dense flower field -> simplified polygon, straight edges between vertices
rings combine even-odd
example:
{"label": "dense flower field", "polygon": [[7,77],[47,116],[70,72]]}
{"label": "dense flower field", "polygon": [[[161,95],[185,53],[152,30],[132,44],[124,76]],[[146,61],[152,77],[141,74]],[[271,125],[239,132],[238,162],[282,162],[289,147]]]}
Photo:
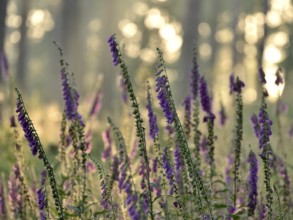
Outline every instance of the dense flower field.
{"label": "dense flower field", "polygon": [[[68,64],[63,57],[62,48],[55,43],[60,53],[60,74],[64,103],[63,117],[60,121],[60,134],[57,158],[49,158],[27,109],[28,103],[22,97],[21,91],[16,88],[16,100],[15,113],[10,116],[10,128],[14,132],[15,154],[15,164],[12,168],[9,179],[0,179],[0,219],[6,219],[271,219],[293,219],[293,213],[291,193],[292,188],[286,154],[278,150],[280,146],[284,149],[291,147],[289,141],[284,141],[283,132],[272,132],[273,120],[278,122],[283,110],[279,107],[276,115],[271,116],[268,109],[265,73],[259,68],[259,86],[262,93],[257,112],[249,118],[244,117],[244,106],[242,98],[242,92],[246,84],[235,74],[230,74],[230,94],[233,99],[233,114],[228,116],[226,110],[222,105],[219,114],[213,110],[213,100],[205,77],[200,74],[195,49],[190,78],[190,93],[183,102],[184,115],[179,114],[179,107],[174,102],[162,51],[157,49],[158,58],[153,77],[145,86],[145,96],[138,98],[134,90],[131,78],[114,34],[109,38],[108,42],[114,65],[121,72],[123,92],[123,100],[128,106],[130,110],[127,126],[133,127],[132,138],[126,137],[126,128],[118,121],[108,118],[108,125],[102,125],[107,129],[102,133],[104,148],[100,157],[92,152],[91,135],[93,131],[90,123],[98,113],[101,106],[100,94],[98,92],[87,117],[79,113],[79,94],[75,87],[73,76],[68,69]],[[34,167],[24,166],[26,160],[41,160],[43,165],[41,173],[36,173]],[[250,121],[254,135],[243,141],[246,132],[243,126],[245,121]],[[276,85],[284,83],[279,69],[276,74]],[[23,150],[29,146],[31,152],[31,158],[24,157]],[[227,133],[222,138],[216,131],[217,125]],[[220,143],[221,138],[231,140],[229,146]],[[228,119],[232,121],[233,129],[225,127]],[[278,139],[278,146],[273,146],[271,139]],[[218,157],[220,147],[228,149]],[[258,141],[258,146],[251,146],[255,143],[254,139]],[[23,135],[27,142],[20,140]],[[281,104],[281,96],[277,104]]]}

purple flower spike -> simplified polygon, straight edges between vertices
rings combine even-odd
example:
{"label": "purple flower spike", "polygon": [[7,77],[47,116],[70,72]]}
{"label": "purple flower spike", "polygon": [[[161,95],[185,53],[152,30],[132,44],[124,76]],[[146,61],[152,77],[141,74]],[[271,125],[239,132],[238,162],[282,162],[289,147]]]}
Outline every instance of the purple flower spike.
{"label": "purple flower spike", "polygon": [[191,130],[191,123],[192,125],[191,120],[191,97],[189,96],[187,96],[182,105],[184,106],[184,110],[185,114],[184,119],[184,127],[187,139],[189,139]]}
{"label": "purple flower spike", "polygon": [[122,73],[120,73],[120,82],[119,84],[121,93],[121,97],[124,104],[127,104],[128,98],[128,94],[127,89],[124,78],[123,77]]}
{"label": "purple flower spike", "polygon": [[92,162],[88,161],[86,163],[86,172],[91,173],[95,173],[97,171],[96,167]]}
{"label": "purple flower spike", "polygon": [[13,114],[10,118],[10,127],[16,127],[16,124],[14,115]]}
{"label": "purple flower spike", "polygon": [[230,95],[233,93],[234,87],[234,82],[235,80],[233,72],[231,75],[230,73],[229,80],[230,93],[229,91]]}
{"label": "purple flower spike", "polygon": [[293,136],[293,123],[292,123],[288,132],[289,137],[292,138]]}
{"label": "purple flower spike", "polygon": [[162,75],[163,69],[157,69],[156,77],[157,75],[156,82],[156,92],[158,92],[157,99],[158,97],[159,103],[163,111],[169,125],[171,125],[174,119],[174,114],[171,108],[170,103],[168,96],[169,87],[168,82],[166,75]]}
{"label": "purple flower spike", "polygon": [[89,116],[96,116],[99,112],[101,108],[102,104],[102,101],[103,95],[101,91],[102,90],[98,90],[95,97],[94,101],[92,105],[91,112],[90,110]]}
{"label": "purple flower spike", "polygon": [[207,114],[208,115],[204,117],[203,121],[206,122],[210,119],[210,120],[214,120],[215,119],[215,115],[212,112],[212,107],[211,98],[209,97],[207,85],[206,81],[203,76],[200,79],[199,84],[199,88],[200,100],[203,111],[205,111]]}
{"label": "purple flower spike", "polygon": [[108,128],[107,130],[102,133],[102,137],[104,145],[104,151],[102,153],[102,160],[104,160],[104,161],[110,158],[111,158],[112,152],[112,143],[110,135],[110,129]]}
{"label": "purple flower spike", "polygon": [[234,78],[233,73],[232,73],[229,78],[230,84],[230,93],[231,95],[234,91],[235,92],[239,94],[241,93],[243,87],[244,88],[245,86],[244,82],[242,82],[239,78],[238,76],[235,81]]}
{"label": "purple flower spike", "polygon": [[2,216],[5,220],[5,218],[7,214],[6,207],[5,198],[4,187],[1,183],[0,185],[0,216]]}
{"label": "purple flower spike", "polygon": [[259,113],[259,122],[260,126],[259,137],[259,148],[262,149],[265,147],[267,147],[268,141],[269,143],[269,138],[272,134],[271,125],[272,127],[272,122],[269,118],[268,114],[265,107],[263,106],[262,106]]}
{"label": "purple flower spike", "polygon": [[259,68],[259,71],[258,71],[260,83],[263,85],[266,84],[265,74],[262,68]]}
{"label": "purple flower spike", "polygon": [[116,40],[115,35],[112,35],[108,40],[108,44],[110,48],[111,54],[112,52],[112,56],[113,62],[115,67],[118,66],[119,62],[120,64],[119,52],[117,47],[118,47]]}
{"label": "purple flower spike", "polygon": [[191,100],[190,96],[187,96],[183,103],[183,104],[185,111],[186,115],[190,121],[191,117]]}
{"label": "purple flower spike", "polygon": [[156,136],[157,136],[159,131],[157,123],[157,118],[153,110],[151,96],[150,90],[150,86],[148,83],[147,90],[147,103],[146,107],[148,111],[149,126],[150,130],[149,133],[150,137],[154,140]]}
{"label": "purple flower spike", "polygon": [[205,77],[201,77],[200,80],[199,88],[200,98],[201,104],[204,111],[209,114],[211,113],[211,100],[208,93],[207,84],[205,79],[203,78]]}
{"label": "purple flower spike", "polygon": [[37,190],[37,194],[38,206],[40,214],[40,218],[41,220],[45,220],[47,219],[46,215],[45,210],[48,206],[48,203],[45,189],[45,185],[47,176],[47,172],[45,171],[44,170],[41,174],[41,187]]}
{"label": "purple flower spike", "polygon": [[281,74],[282,70],[283,69],[279,68],[278,69],[276,73],[276,77],[275,84],[278,85],[285,83],[284,82],[283,78]]}
{"label": "purple flower spike", "polygon": [[221,102],[219,114],[219,119],[220,117],[219,121],[221,126],[224,126],[226,124],[227,118],[226,112],[224,106],[222,102]]}
{"label": "purple flower spike", "polygon": [[249,216],[253,216],[257,205],[257,198],[258,192],[257,188],[258,176],[258,161],[256,156],[254,152],[250,151],[247,161],[250,165],[250,169],[248,181],[249,192],[248,197],[248,214]]}
{"label": "purple flower spike", "polygon": [[77,111],[79,103],[79,95],[77,91],[72,86],[70,82],[70,80],[68,76],[69,75],[66,71],[66,69],[64,66],[61,70],[61,74],[62,88],[63,98],[65,102],[65,110],[66,116],[68,120],[78,120],[83,127],[84,125],[84,123],[81,116]]}
{"label": "purple flower spike", "polygon": [[267,216],[266,205],[265,204],[261,204],[259,212],[259,219],[261,220],[265,220]]}
{"label": "purple flower spike", "polygon": [[254,132],[257,138],[258,136],[259,138],[260,132],[260,127],[257,115],[255,114],[253,114],[250,119],[252,127],[253,127]]}
{"label": "purple flower spike", "polygon": [[225,170],[225,181],[228,187],[229,186],[230,186],[232,181],[231,172],[233,168],[233,164],[234,162],[233,158],[231,154],[228,154],[227,159],[228,162],[226,167]]}
{"label": "purple flower spike", "polygon": [[167,147],[165,147],[163,153],[162,159],[163,165],[164,171],[165,169],[166,176],[168,180],[170,187],[171,187],[169,193],[171,195],[173,195],[174,190],[173,185],[173,181],[174,175],[173,177],[173,172],[170,162],[169,164],[168,155],[167,151],[168,151]]}
{"label": "purple flower spike", "polygon": [[38,200],[38,202],[39,210],[43,210],[45,208],[46,204],[46,198],[44,193],[42,189],[43,188],[41,188],[37,190]]}
{"label": "purple flower spike", "polygon": [[179,147],[177,144],[174,151],[175,167],[176,171],[180,171],[181,168],[183,164],[182,163],[182,159]]}
{"label": "purple flower spike", "polygon": [[153,173],[157,173],[158,167],[158,158],[157,156],[154,160],[153,158],[153,162],[152,171]]}
{"label": "purple flower spike", "polygon": [[26,138],[29,144],[31,151],[34,157],[38,152],[38,144],[39,144],[37,135],[36,134],[35,130],[34,130],[30,119],[26,112],[24,105],[20,97],[18,97],[16,105],[17,105],[17,107],[16,111],[18,114],[18,120],[24,132]]}
{"label": "purple flower spike", "polygon": [[278,100],[276,108],[276,114],[277,116],[281,114],[285,114],[288,110],[288,105],[284,103],[281,99],[278,99]]}
{"label": "purple flower spike", "polygon": [[198,83],[200,75],[199,71],[199,67],[197,63],[196,56],[194,56],[193,63],[193,67],[191,71],[191,78],[190,76],[191,81],[190,85],[191,89],[192,99],[195,100],[197,98],[198,94]]}

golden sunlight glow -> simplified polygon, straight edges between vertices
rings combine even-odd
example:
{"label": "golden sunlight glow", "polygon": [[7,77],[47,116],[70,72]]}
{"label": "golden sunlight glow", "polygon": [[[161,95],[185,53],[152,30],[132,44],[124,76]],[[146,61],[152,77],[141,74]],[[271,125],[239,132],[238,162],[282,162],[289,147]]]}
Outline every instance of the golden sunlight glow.
{"label": "golden sunlight glow", "polygon": [[199,53],[203,60],[206,60],[210,58],[212,52],[212,48],[211,48],[210,44],[206,43],[204,43],[200,45],[199,48]]}
{"label": "golden sunlight glow", "polygon": [[149,29],[160,28],[164,25],[165,21],[161,14],[160,10],[157,8],[152,8],[148,13],[145,19],[145,24]]}
{"label": "golden sunlight glow", "polygon": [[88,25],[88,29],[89,28],[91,32],[98,32],[100,29],[102,25],[102,22],[98,19],[94,19],[90,21]]}
{"label": "golden sunlight glow", "polygon": [[19,41],[21,37],[20,32],[19,31],[16,31],[12,32],[10,36],[10,40],[12,44],[17,44]]}
{"label": "golden sunlight glow", "polygon": [[142,2],[138,2],[134,4],[133,7],[133,11],[137,14],[141,16],[143,16],[147,14],[149,7],[148,9],[148,5]]}
{"label": "golden sunlight glow", "polygon": [[45,17],[45,14],[43,10],[37,9],[38,10],[33,10],[31,13],[31,20],[30,18],[31,23],[33,26],[38,25],[42,23]]}
{"label": "golden sunlight glow", "polygon": [[157,55],[156,54],[154,51],[148,48],[145,48],[141,50],[140,57],[144,62],[149,63],[153,63],[156,59]]}
{"label": "golden sunlight glow", "polygon": [[169,24],[164,25],[161,29],[160,27],[159,33],[161,37],[165,40],[170,40],[175,37],[176,33],[175,29],[174,29],[173,25]]}
{"label": "golden sunlight glow", "polygon": [[265,20],[265,15],[263,13],[259,12],[257,12],[256,14],[255,12],[255,17],[258,24],[262,26],[264,24]]}
{"label": "golden sunlight glow", "polygon": [[204,22],[200,23],[198,26],[198,30],[199,34],[203,37],[209,37],[211,33],[211,29],[209,24]]}
{"label": "golden sunlight glow", "polygon": [[276,10],[281,11],[290,6],[291,3],[290,0],[271,0],[271,5],[272,9]]}
{"label": "golden sunlight glow", "polygon": [[54,28],[55,24],[53,19],[52,18],[51,13],[47,10],[36,9],[32,9],[29,13],[29,17],[27,23],[29,28],[28,29],[28,37],[32,38],[36,40],[43,38],[43,37],[47,31],[51,31]]}
{"label": "golden sunlight glow", "polygon": [[29,28],[28,35],[30,38],[38,39],[41,39],[44,35],[45,31],[44,33],[44,29],[38,26],[34,27],[36,28],[30,29]]}
{"label": "golden sunlight glow", "polygon": [[182,41],[182,37],[177,35],[178,36],[176,36],[171,39],[166,41],[166,48],[168,51],[169,52],[175,52],[181,48],[183,40]]}
{"label": "golden sunlight glow", "polygon": [[257,98],[257,93],[255,89],[251,88],[248,88],[244,90],[243,93],[243,100],[244,102],[249,104],[250,103],[254,102]]}
{"label": "golden sunlight glow", "polygon": [[16,14],[18,9],[16,8],[18,8],[16,4],[16,2],[12,1],[8,1],[7,9],[7,13],[8,15],[11,14]]}
{"label": "golden sunlight glow", "polygon": [[243,33],[245,29],[245,21],[246,15],[242,14],[240,14],[239,17],[238,21],[237,28],[241,33]]}
{"label": "golden sunlight glow", "polygon": [[45,12],[45,18],[43,23],[43,27],[45,29],[43,30],[50,31],[54,28],[55,24],[55,23],[52,17],[50,12],[47,10],[43,11]]}
{"label": "golden sunlight glow", "polygon": [[281,25],[282,23],[282,19],[280,13],[276,12],[278,11],[272,11],[272,10],[268,12],[266,19],[268,26],[272,28],[275,28]]}
{"label": "golden sunlight glow", "polygon": [[132,58],[134,58],[138,57],[140,53],[139,49],[140,49],[138,44],[133,43],[131,42],[132,43],[127,43],[125,46],[125,50],[128,56]]}
{"label": "golden sunlight glow", "polygon": [[18,28],[21,24],[22,20],[21,16],[10,14],[12,15],[8,15],[6,19],[6,26],[13,28]]}
{"label": "golden sunlight glow", "polygon": [[171,22],[171,26],[172,25],[174,29],[177,34],[182,32],[182,26],[180,22],[179,22],[173,21],[175,22]]}
{"label": "golden sunlight glow", "polygon": [[277,46],[278,47],[283,47],[289,42],[289,38],[287,33],[283,31],[279,31],[274,33],[269,36],[268,41]]}
{"label": "golden sunlight glow", "polygon": [[218,42],[221,43],[225,44],[226,43],[230,43],[233,39],[233,35],[232,30],[228,28],[223,28],[225,29],[222,29],[218,31],[217,32],[215,37]]}
{"label": "golden sunlight glow", "polygon": [[257,55],[257,50],[256,46],[247,44],[245,44],[244,47],[244,51],[245,55],[249,58],[255,58]]}
{"label": "golden sunlight glow", "polygon": [[281,50],[276,47],[275,45],[271,44],[269,44],[269,45],[265,47],[264,54],[264,60],[270,63],[279,63],[284,59],[284,55],[283,55]]}
{"label": "golden sunlight glow", "polygon": [[178,49],[176,52],[170,53],[166,53],[164,54],[164,58],[167,63],[172,63],[178,60],[180,56],[180,52]]}
{"label": "golden sunlight glow", "polygon": [[137,28],[136,24],[130,22],[128,23],[122,28],[122,32],[123,34],[126,38],[130,38],[134,36],[137,32]]}
{"label": "golden sunlight glow", "polygon": [[256,16],[251,15],[247,15],[245,19],[245,38],[246,42],[250,44],[254,44],[256,43],[258,39],[258,35],[257,22],[258,22]]}
{"label": "golden sunlight glow", "polygon": [[293,6],[291,5],[289,6],[284,9],[284,13],[282,14],[283,16],[284,21],[286,21],[288,23],[292,23],[293,21]]}
{"label": "golden sunlight glow", "polygon": [[100,41],[97,35],[96,34],[92,34],[90,35],[86,38],[86,42],[88,47],[89,48],[94,51],[98,50],[99,44],[100,46]]}
{"label": "golden sunlight glow", "polygon": [[[266,84],[266,88],[268,92],[269,96],[269,100],[272,101],[276,101],[277,98],[282,95],[285,85],[285,83],[277,86],[275,83],[276,77],[276,72],[278,68],[277,66],[270,66],[265,68],[264,69],[265,73],[266,73],[265,77],[267,82]],[[283,73],[281,73],[283,77],[284,80],[284,78]]]}
{"label": "golden sunlight glow", "polygon": [[237,40],[236,45],[236,49],[239,53],[243,53],[245,44],[246,43],[242,40]]}

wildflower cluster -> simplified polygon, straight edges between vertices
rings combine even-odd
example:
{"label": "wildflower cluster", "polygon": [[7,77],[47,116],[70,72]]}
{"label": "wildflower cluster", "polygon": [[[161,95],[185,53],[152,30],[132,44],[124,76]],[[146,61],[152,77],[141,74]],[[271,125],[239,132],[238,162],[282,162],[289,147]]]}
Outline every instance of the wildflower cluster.
{"label": "wildflower cluster", "polygon": [[[190,90],[183,102],[183,106],[176,107],[167,73],[162,51],[158,49],[158,60],[154,73],[154,80],[149,76],[147,83],[145,100],[141,100],[135,94],[129,73],[114,34],[108,42],[115,67],[120,67],[119,73],[122,81],[125,94],[129,100],[121,105],[128,110],[128,103],[132,109],[132,115],[127,111],[127,120],[121,120],[116,124],[108,117],[109,126],[97,127],[95,121],[101,108],[103,94],[101,88],[96,91],[92,103],[87,110],[87,116],[85,121],[79,112],[79,95],[75,87],[73,76],[68,70],[68,64],[64,61],[62,49],[57,45],[60,53],[62,92],[65,104],[60,126],[60,138],[50,149],[58,148],[58,154],[52,166],[25,106],[20,92],[16,89],[16,108],[17,118],[32,155],[38,163],[43,163],[45,171],[38,175],[27,165],[33,165],[34,161],[27,162],[22,151],[22,144],[14,116],[10,114],[9,123],[15,139],[13,151],[15,162],[7,181],[4,174],[0,178],[0,219],[118,219],[185,219],[289,219],[293,216],[291,195],[292,189],[289,162],[285,137],[277,146],[275,140],[271,140],[274,130],[268,107],[263,94],[259,115],[251,115],[250,121],[256,138],[246,138],[244,132],[245,116],[243,107],[242,94],[245,85],[238,77],[230,76],[230,93],[234,100],[233,104],[235,117],[232,135],[227,134],[231,120],[231,109],[225,109],[224,103],[229,103],[227,97],[209,94],[207,81],[200,75],[195,49],[192,64]],[[279,93],[277,113],[274,117],[286,117]],[[285,84],[282,69],[276,72],[276,85]],[[260,77],[263,88],[266,81],[264,71],[259,69]],[[221,158],[228,158],[228,163],[221,172]],[[258,139],[259,154],[255,154],[253,147]],[[214,123],[216,118],[213,109],[219,113],[219,125]],[[220,106],[214,105],[213,101],[220,97]],[[152,96],[151,85],[155,85],[156,95]],[[148,119],[148,130],[144,128],[143,120]],[[283,121],[279,120],[279,127],[285,128]],[[139,107],[139,101],[145,107],[142,111]],[[232,145],[228,152],[224,146]],[[250,145],[250,152],[244,147]],[[283,147],[279,156],[279,146]],[[262,159],[262,167],[257,163]],[[180,107],[182,114],[177,114]],[[157,104],[161,109],[156,109]]]}

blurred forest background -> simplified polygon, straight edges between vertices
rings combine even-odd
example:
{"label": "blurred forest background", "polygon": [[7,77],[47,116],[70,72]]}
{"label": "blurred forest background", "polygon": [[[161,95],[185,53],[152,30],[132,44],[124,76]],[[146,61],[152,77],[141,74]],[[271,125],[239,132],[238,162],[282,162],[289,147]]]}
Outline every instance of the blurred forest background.
{"label": "blurred forest background", "polygon": [[[45,104],[46,119],[42,118],[43,114],[35,112],[33,118],[37,122],[47,120],[60,123],[59,104],[61,100],[59,53],[52,42],[57,40],[64,49],[65,57],[75,75],[76,85],[81,95],[82,108],[86,109],[100,86],[103,93],[103,103],[102,112],[117,114],[120,110],[119,75],[113,65],[107,42],[109,36],[116,32],[132,77],[138,89],[145,90],[145,80],[152,76],[157,57],[156,48],[160,47],[164,52],[168,73],[176,99],[177,104],[181,104],[189,89],[189,75],[192,64],[192,49],[196,45],[198,49],[198,59],[201,73],[206,76],[213,92],[214,105],[218,106],[221,101],[227,107],[231,102],[228,77],[233,72],[245,81],[244,100],[246,104],[254,103],[259,98],[257,76],[259,66],[263,66],[268,83],[271,104],[284,92],[283,101],[293,107],[290,96],[293,92],[292,44],[293,30],[293,6],[290,0],[253,1],[231,0],[122,0],[49,0],[0,0],[0,39],[1,63],[5,53],[9,66],[9,81],[2,68],[0,100],[2,106],[9,104],[9,88],[13,86],[21,89],[25,97],[31,98],[30,104],[32,109]],[[285,85],[275,86],[275,73],[280,66],[285,78]],[[140,93],[145,98],[145,92]]]}

